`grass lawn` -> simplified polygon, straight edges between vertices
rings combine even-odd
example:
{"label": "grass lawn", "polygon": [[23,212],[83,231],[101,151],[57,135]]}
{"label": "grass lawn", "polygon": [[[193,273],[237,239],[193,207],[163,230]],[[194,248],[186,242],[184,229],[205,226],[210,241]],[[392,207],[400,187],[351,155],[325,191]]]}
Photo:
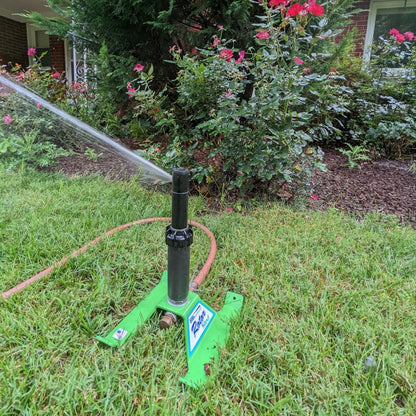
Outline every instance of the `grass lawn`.
{"label": "grass lawn", "polygon": [[[217,258],[199,293],[201,298],[216,309],[221,309],[226,291],[241,293],[246,298],[240,318],[234,322],[228,344],[211,370],[211,376],[206,386],[198,391],[184,386],[177,379],[184,374],[186,362],[182,324],[160,332],[156,315],[119,350],[106,349],[94,339],[94,335],[105,335],[142,299],[157,282],[166,265],[165,224],[158,223],[136,226],[110,236],[23,291],[0,302],[0,415],[393,415],[416,415],[416,232],[408,228],[400,227],[390,218],[384,219],[374,215],[360,222],[335,212],[324,213],[295,210],[276,204],[252,207],[244,213],[205,214],[205,202],[199,198],[190,198],[190,218],[208,226],[217,238],[218,248]],[[0,293],[42,270],[113,227],[141,218],[170,215],[170,198],[168,194],[145,191],[136,183],[117,183],[98,178],[68,179],[60,176],[0,172]],[[194,277],[207,257],[209,240],[201,230],[196,230],[192,249],[191,272]],[[374,356],[374,366],[364,366],[368,356]]]}

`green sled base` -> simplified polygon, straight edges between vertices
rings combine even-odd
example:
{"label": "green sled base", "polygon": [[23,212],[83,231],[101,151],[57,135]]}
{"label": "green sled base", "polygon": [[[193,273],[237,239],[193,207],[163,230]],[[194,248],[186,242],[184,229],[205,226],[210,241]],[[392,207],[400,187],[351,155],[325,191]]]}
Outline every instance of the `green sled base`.
{"label": "green sled base", "polygon": [[218,357],[219,349],[226,344],[230,329],[230,320],[237,317],[241,310],[243,302],[243,296],[232,292],[227,292],[223,308],[216,312],[203,302],[197,294],[192,292],[188,292],[188,300],[186,304],[179,306],[171,305],[167,299],[167,271],[165,271],[158,285],[121,321],[117,327],[104,337],[97,336],[96,339],[108,346],[118,348],[122,346],[153,314],[158,309],[170,312],[182,318],[185,326],[185,338],[188,369],[187,374],[178,380],[192,387],[197,388],[208,380],[209,366],[213,359]]}

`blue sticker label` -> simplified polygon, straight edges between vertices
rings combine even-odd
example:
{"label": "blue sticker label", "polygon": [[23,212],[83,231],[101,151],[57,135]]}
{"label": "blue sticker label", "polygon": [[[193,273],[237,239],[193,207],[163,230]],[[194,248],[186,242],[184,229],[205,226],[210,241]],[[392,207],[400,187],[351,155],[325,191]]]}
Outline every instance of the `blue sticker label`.
{"label": "blue sticker label", "polygon": [[201,302],[198,302],[187,318],[188,324],[188,331],[189,353],[191,355],[201,338],[204,333],[208,327],[214,316],[214,312],[208,308],[204,306]]}

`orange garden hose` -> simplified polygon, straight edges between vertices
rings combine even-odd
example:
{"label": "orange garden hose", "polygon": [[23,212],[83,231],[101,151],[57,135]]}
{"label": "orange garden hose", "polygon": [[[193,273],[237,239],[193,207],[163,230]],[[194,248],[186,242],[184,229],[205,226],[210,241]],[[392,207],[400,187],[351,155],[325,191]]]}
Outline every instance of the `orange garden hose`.
{"label": "orange garden hose", "polygon": [[[74,252],[68,257],[63,258],[55,264],[37,274],[12,288],[2,294],[2,298],[6,300],[9,296],[22,290],[37,280],[48,275],[56,268],[66,263],[69,259],[74,257],[81,253],[84,253],[90,246],[100,242],[102,238],[113,234],[118,231],[120,231],[135,225],[150,223],[157,221],[171,221],[171,217],[157,217],[155,218],[148,218],[135,221],[122,225],[106,232],[103,237],[99,236]],[[199,287],[207,275],[210,269],[216,254],[217,247],[215,237],[209,229],[200,223],[193,221],[188,221],[191,225],[199,228],[209,236],[210,240],[210,250],[206,261],[196,277],[191,281],[190,288],[191,291],[196,291]]]}

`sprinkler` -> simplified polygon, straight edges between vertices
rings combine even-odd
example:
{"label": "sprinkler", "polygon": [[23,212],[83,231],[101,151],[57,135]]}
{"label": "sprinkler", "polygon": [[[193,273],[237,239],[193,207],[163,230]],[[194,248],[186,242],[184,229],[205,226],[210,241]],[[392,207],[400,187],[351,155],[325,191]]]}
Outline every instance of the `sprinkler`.
{"label": "sprinkler", "polygon": [[229,335],[230,325],[230,320],[238,315],[242,307],[243,301],[243,296],[232,292],[227,292],[223,308],[219,311],[215,311],[203,301],[195,292],[198,285],[193,281],[189,290],[189,277],[190,247],[193,241],[193,231],[188,222],[189,171],[182,168],[173,169],[172,184],[172,215],[171,224],[166,229],[166,243],[168,247],[168,270],[164,272],[158,285],[105,337],[96,336],[96,339],[109,346],[119,348],[158,310],[164,310],[165,314],[159,324],[160,328],[168,328],[182,318],[184,325],[188,370],[185,376],[179,380],[192,387],[198,387],[206,381],[210,373],[210,364],[218,355],[219,347],[224,346]]}
{"label": "sprinkler", "polygon": [[[70,128],[87,143],[110,151],[121,156],[126,163],[138,169],[140,182],[146,185],[173,182],[172,191],[172,218],[147,218],[121,225],[106,232],[46,269],[0,294],[0,300],[5,300],[10,296],[26,288],[34,282],[51,274],[51,272],[72,258],[83,253],[92,245],[99,243],[103,238],[135,225],[170,220],[172,224],[166,228],[166,241],[168,248],[168,270],[164,272],[158,285],[120,322],[118,326],[105,337],[96,337],[101,342],[112,347],[120,347],[158,310],[164,310],[165,314],[159,324],[160,328],[168,328],[181,318],[184,323],[188,373],[179,380],[195,388],[206,381],[210,372],[210,363],[218,354],[219,346],[224,346],[229,334],[230,320],[238,315],[242,307],[243,296],[227,291],[223,308],[219,311],[215,311],[200,299],[196,292],[209,270],[215,255],[215,238],[207,228],[194,221],[188,221],[189,171],[180,168],[173,170],[173,177],[164,171],[103,134],[55,106],[18,84],[0,75],[0,89],[6,87],[29,102],[38,103],[55,117],[54,121]],[[200,228],[211,238],[211,249],[207,260],[197,276],[189,283],[189,271],[190,247],[193,241],[193,230],[191,225]]]}

